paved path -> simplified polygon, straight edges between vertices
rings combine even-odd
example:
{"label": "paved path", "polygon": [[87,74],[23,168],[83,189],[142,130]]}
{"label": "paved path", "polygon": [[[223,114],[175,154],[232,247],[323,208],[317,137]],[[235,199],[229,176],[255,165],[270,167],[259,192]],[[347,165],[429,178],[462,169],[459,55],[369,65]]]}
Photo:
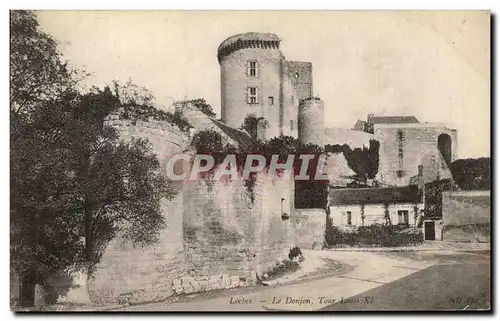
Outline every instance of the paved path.
{"label": "paved path", "polygon": [[461,243],[457,242],[435,241],[426,241],[418,245],[413,246],[395,247],[344,247],[332,248],[328,251],[344,252],[342,251],[353,252],[402,252],[425,251],[447,250],[460,251],[490,251],[490,243]]}
{"label": "paved path", "polygon": [[372,289],[381,285],[389,283],[424,269],[435,264],[427,261],[417,261],[411,258],[390,256],[381,253],[361,252],[310,251],[308,255],[317,255],[337,261],[352,267],[351,271],[339,276],[288,285],[266,288],[257,288],[253,291],[247,293],[222,295],[215,298],[199,298],[184,302],[167,303],[167,302],[125,307],[120,311],[258,311],[275,310],[298,311],[310,311],[320,309],[338,301],[342,298],[347,298]]}
{"label": "paved path", "polygon": [[425,311],[452,310],[489,310],[491,306],[490,281],[490,263],[469,263],[445,264],[433,266],[393,282],[362,293],[341,302],[337,302],[322,309],[324,311],[374,311],[421,310]]}

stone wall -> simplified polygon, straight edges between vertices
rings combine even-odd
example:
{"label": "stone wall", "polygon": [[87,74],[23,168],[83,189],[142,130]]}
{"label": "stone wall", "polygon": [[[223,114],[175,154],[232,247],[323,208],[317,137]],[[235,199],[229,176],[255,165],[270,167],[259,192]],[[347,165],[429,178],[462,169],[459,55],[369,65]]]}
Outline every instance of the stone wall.
{"label": "stone wall", "polygon": [[322,249],[324,243],[324,239],[326,226],[326,211],[323,209],[296,209],[295,213],[296,231],[295,244],[303,249]]}
{"label": "stone wall", "polygon": [[[457,138],[457,134],[456,130],[447,128],[440,124],[417,123],[415,124],[376,124],[375,129],[374,136],[380,143],[379,154],[380,158],[379,171],[378,176],[382,182],[392,185],[399,186],[405,186],[409,184],[411,177],[418,175],[418,165],[424,165],[424,178],[427,182],[435,180],[438,178],[443,179],[452,176],[438,149],[438,138],[440,134],[447,134],[451,137],[452,143],[452,161],[456,158]],[[400,167],[398,135],[398,130],[403,133],[402,147],[403,145],[402,163]],[[398,170],[402,170],[402,177],[398,177]]]}
{"label": "stone wall", "polygon": [[281,101],[282,105],[280,106],[281,110],[281,130],[283,135],[287,135],[296,138],[298,137],[298,109],[299,101],[297,92],[294,87],[293,83],[292,76],[287,73],[286,68],[284,68],[282,78],[282,97]]}
{"label": "stone wall", "polygon": [[182,210],[183,194],[179,193],[172,201],[163,200],[162,208],[168,226],[160,234],[158,243],[144,247],[136,247],[119,236],[109,244],[99,264],[87,283],[90,299],[95,303],[101,304],[106,303],[135,303],[155,301],[167,298],[173,293],[172,283],[175,278],[188,274],[184,261],[182,237]]}
{"label": "stone wall", "polygon": [[184,236],[188,274],[193,277],[211,277],[215,275],[227,275],[231,277],[245,279],[245,285],[250,284],[255,281],[256,274],[264,273],[276,264],[276,261],[285,258],[293,242],[294,226],[289,220],[283,220],[281,213],[281,199],[284,198],[283,205],[283,211],[289,214],[293,200],[292,191],[293,181],[270,181],[259,175],[253,189],[249,189],[242,180],[237,181],[223,180],[216,182],[205,180],[187,183],[184,195],[185,199],[190,201],[184,203]]}
{"label": "stone wall", "polygon": [[[161,207],[167,226],[160,234],[158,243],[145,247],[136,247],[128,241],[123,240],[120,235],[109,244],[94,272],[87,282],[90,299],[96,304],[111,303],[135,303],[153,301],[164,299],[173,294],[172,282],[174,278],[181,276],[187,273],[184,265],[182,225],[182,206],[183,202],[182,183],[173,186],[178,191],[173,200],[162,199]],[[158,157],[163,174],[168,158],[183,151],[186,142],[186,135],[168,123],[154,121],[146,122],[118,119],[117,115],[111,115],[107,123],[118,129],[122,139],[141,138],[147,138]]]}
{"label": "stone wall", "polygon": [[443,192],[442,199],[443,227],[443,241],[469,242],[489,242],[491,239],[491,204],[490,191],[459,191],[457,192]]}
{"label": "stone wall", "polygon": [[159,247],[155,248],[139,248],[135,249],[128,247],[124,249],[108,249],[97,270],[88,281],[89,296],[92,302],[102,304],[144,303],[166,299],[174,293],[173,280],[185,273],[183,253],[179,252],[166,253],[166,248]]}
{"label": "stone wall", "polygon": [[[174,186],[178,192],[172,201],[164,200],[161,206],[168,226],[160,234],[159,242],[150,246],[137,248],[119,236],[109,244],[99,264],[87,283],[90,299],[95,303],[140,303],[162,300],[174,294],[191,293],[226,288],[255,285],[258,276],[270,270],[280,261],[286,258],[293,243],[295,227],[294,210],[294,180],[270,179],[260,174],[251,188],[244,180],[229,180],[224,177],[218,181],[207,179],[179,182]],[[111,117],[109,123],[119,129],[122,138],[143,137],[150,141],[163,169],[171,155],[188,152],[189,136],[163,123],[132,122]],[[186,162],[184,170],[191,167]]]}
{"label": "stone wall", "polygon": [[312,66],[312,62],[288,61],[284,61],[284,72],[291,80],[297,94],[296,98],[298,101],[311,98],[313,95],[313,85]]}

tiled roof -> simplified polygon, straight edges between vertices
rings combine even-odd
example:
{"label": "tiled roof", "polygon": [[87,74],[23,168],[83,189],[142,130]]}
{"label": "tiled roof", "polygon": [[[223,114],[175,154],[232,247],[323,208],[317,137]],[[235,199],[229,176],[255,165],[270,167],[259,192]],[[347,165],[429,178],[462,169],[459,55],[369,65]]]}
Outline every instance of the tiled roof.
{"label": "tiled roof", "polygon": [[254,142],[250,135],[245,131],[231,127],[227,125],[222,122],[215,119],[209,117],[209,118],[214,124],[216,126],[225,134],[230,138],[235,141],[239,144],[245,146],[249,146],[253,144]]}
{"label": "tiled roof", "polygon": [[421,203],[421,196],[417,186],[408,186],[406,187],[373,188],[359,188],[337,189],[331,189],[329,192],[329,201],[331,205],[342,205],[365,204],[382,204],[387,203],[391,204],[398,203]]}
{"label": "tiled roof", "polygon": [[389,124],[408,123],[419,123],[418,119],[416,117],[412,116],[373,116],[371,117],[370,117],[375,124]]}

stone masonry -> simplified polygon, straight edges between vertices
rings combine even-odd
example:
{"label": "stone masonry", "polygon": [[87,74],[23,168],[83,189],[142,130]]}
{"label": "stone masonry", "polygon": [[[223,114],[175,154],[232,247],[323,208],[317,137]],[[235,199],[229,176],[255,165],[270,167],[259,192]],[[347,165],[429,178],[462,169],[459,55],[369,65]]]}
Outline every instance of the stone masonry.
{"label": "stone masonry", "polygon": [[[127,303],[132,304],[163,300],[174,294],[186,294],[217,289],[255,285],[258,277],[271,269],[280,261],[285,260],[293,243],[295,225],[293,204],[294,188],[293,180],[271,180],[260,174],[250,189],[243,180],[235,181],[223,179],[217,182],[205,179],[175,183],[177,194],[172,201],[163,200],[162,208],[167,224],[166,229],[160,233],[160,242],[149,246],[137,248],[119,236],[109,245],[96,269],[87,282],[90,300],[99,304]],[[112,115],[107,122],[118,129],[123,140],[135,137],[148,138],[164,170],[169,157],[178,153],[189,153],[189,144],[192,133],[183,133],[170,125],[152,120],[151,122],[132,122]],[[196,115],[196,123],[207,124],[200,115]],[[184,170],[190,169],[190,164],[184,164]]]}
{"label": "stone masonry", "polygon": [[491,198],[490,191],[447,191],[442,194],[443,230],[443,240],[454,242],[490,242],[491,234]]}
{"label": "stone masonry", "polygon": [[296,209],[295,212],[296,229],[295,240],[295,244],[303,249],[322,249],[324,242],[326,223],[327,218],[325,209]]}

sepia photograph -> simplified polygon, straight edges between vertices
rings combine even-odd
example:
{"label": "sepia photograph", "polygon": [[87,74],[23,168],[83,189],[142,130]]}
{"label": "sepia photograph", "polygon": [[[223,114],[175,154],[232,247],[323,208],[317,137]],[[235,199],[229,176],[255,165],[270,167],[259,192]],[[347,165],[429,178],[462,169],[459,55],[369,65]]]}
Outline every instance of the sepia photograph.
{"label": "sepia photograph", "polygon": [[492,312],[491,207],[491,46],[492,12],[484,10],[440,11],[324,11],[40,10],[10,10],[9,80],[10,96],[10,307],[12,312],[216,312],[461,311]]}

